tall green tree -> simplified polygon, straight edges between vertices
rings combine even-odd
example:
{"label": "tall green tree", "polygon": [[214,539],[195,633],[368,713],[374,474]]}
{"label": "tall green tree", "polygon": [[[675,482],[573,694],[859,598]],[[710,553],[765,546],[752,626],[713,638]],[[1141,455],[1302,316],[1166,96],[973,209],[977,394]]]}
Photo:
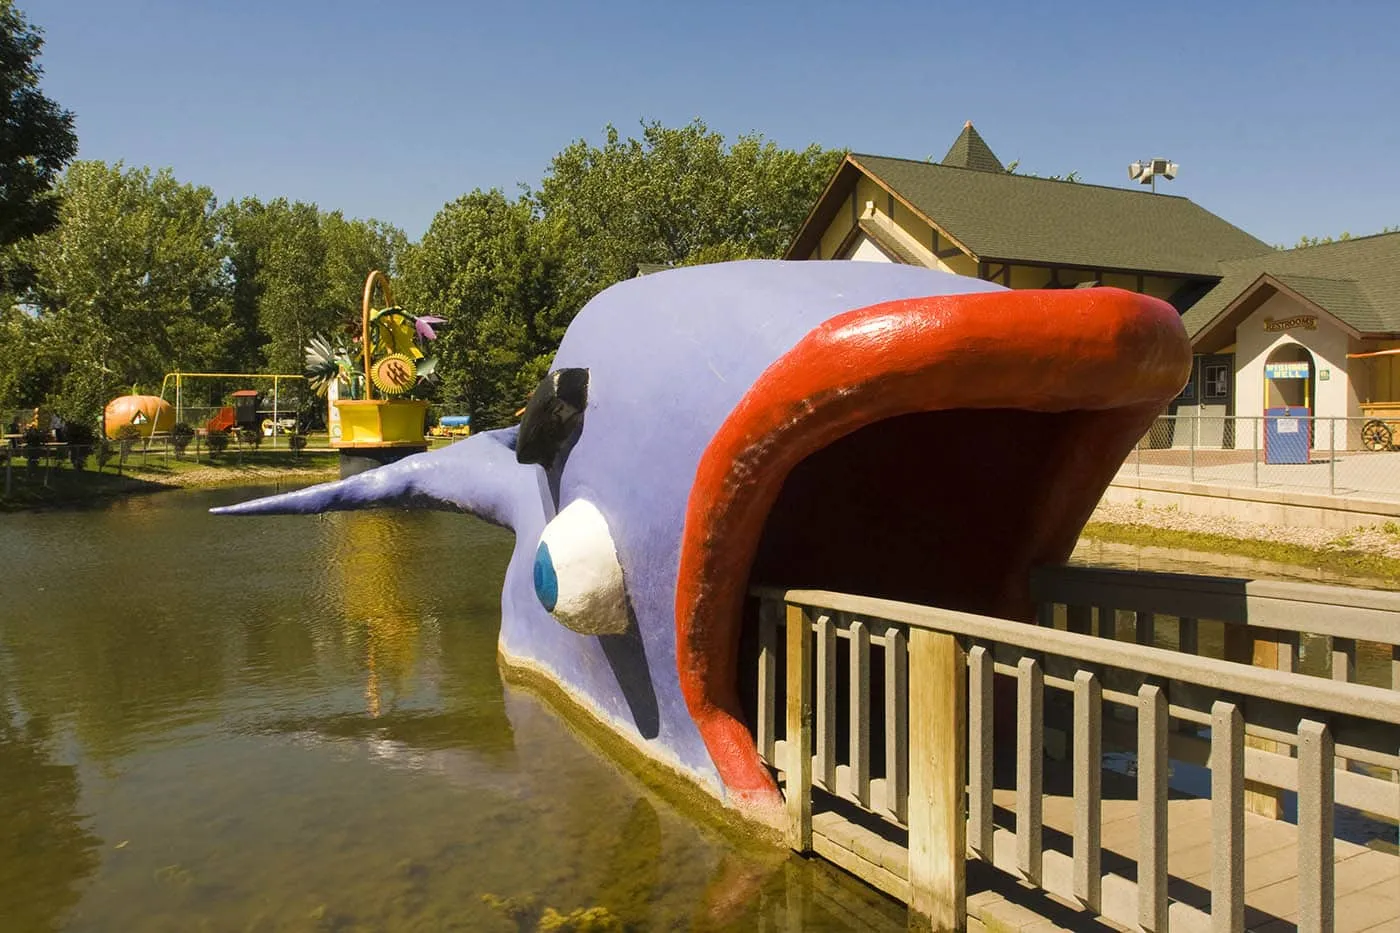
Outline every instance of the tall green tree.
{"label": "tall green tree", "polygon": [[238,323],[238,353],[242,366],[288,373],[301,373],[305,347],[312,335],[340,332],[358,320],[364,279],[376,267],[392,274],[407,238],[394,226],[374,220],[346,219],[339,211],[324,213],[314,204],[277,199],[264,203],[253,197],[225,207],[220,219],[233,277],[233,319]]}
{"label": "tall green tree", "polygon": [[325,297],[330,285],[326,270],[326,246],[320,230],[320,213],[316,205],[278,199],[269,203],[261,213],[262,226],[261,233],[265,238],[256,277],[260,295],[258,306],[259,329],[265,337],[262,355],[272,372],[301,373],[305,345],[312,336],[336,324],[335,315],[325,307]]}
{"label": "tall green tree", "polygon": [[12,295],[0,294],[0,412],[8,422],[9,409],[33,407],[48,397],[58,382],[57,361],[48,352],[41,338],[43,327],[36,317],[16,304]]}
{"label": "tall green tree", "polygon": [[52,229],[58,220],[58,201],[52,189],[63,167],[77,154],[77,141],[73,127],[73,116],[42,93],[38,84],[42,71],[37,62],[43,43],[41,31],[29,24],[11,0],[0,0],[0,248]]}
{"label": "tall green tree", "polygon": [[580,139],[554,157],[536,199],[547,221],[556,228],[562,254],[564,304],[575,310],[601,289],[632,276],[643,262],[676,265],[736,258],[779,258],[844,154],[813,145],[801,151],[784,149],[758,135],[742,135],[731,145],[698,119],[680,128],[666,128],[658,122],[643,122],[641,138],[622,138],[616,127],[608,126],[602,147]]}
{"label": "tall green tree", "polygon": [[62,199],[59,224],[49,232],[19,244],[14,252],[33,272],[33,281],[23,296],[25,327],[41,351],[36,366],[48,365],[54,374],[48,397],[69,419],[94,419],[110,396],[137,383],[153,389],[167,370],[199,369],[222,357],[232,334],[228,314],[228,282],[215,219],[215,201],[209,189],[179,182],[171,173],[87,161],[74,163],[56,188]]}
{"label": "tall green tree", "polygon": [[400,259],[409,241],[401,229],[376,219],[346,219],[339,210],[321,214],[321,228],[326,247],[327,304],[339,313],[356,319],[361,306],[364,282],[370,271],[377,269],[394,278],[399,270]]}
{"label": "tall green tree", "polygon": [[447,319],[434,346],[442,379],[440,398],[466,409],[479,429],[507,424],[545,370],[563,330],[556,319],[558,258],[547,231],[528,197],[509,199],[500,190],[474,191],[447,205],[436,215],[422,241],[406,250],[400,282],[403,303],[417,314],[431,314]]}

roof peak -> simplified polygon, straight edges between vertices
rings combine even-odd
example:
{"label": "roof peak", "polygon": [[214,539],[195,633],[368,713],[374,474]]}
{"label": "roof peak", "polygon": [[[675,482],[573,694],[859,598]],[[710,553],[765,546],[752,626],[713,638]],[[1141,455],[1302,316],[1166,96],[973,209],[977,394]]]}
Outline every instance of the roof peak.
{"label": "roof peak", "polygon": [[973,126],[972,122],[967,120],[963,129],[943,158],[941,164],[949,166],[991,172],[1005,172],[1004,166]]}

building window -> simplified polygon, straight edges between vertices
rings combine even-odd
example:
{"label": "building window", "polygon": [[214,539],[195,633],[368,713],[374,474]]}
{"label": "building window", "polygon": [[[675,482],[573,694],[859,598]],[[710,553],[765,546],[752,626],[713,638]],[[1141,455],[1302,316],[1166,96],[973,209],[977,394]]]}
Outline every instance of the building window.
{"label": "building window", "polygon": [[1183,387],[1176,399],[1177,402],[1190,405],[1196,403],[1196,390],[1199,371],[1199,358],[1193,358],[1193,364],[1189,379]]}
{"label": "building window", "polygon": [[1211,401],[1219,401],[1228,399],[1230,395],[1231,367],[1227,365],[1209,365],[1203,368],[1204,400]]}

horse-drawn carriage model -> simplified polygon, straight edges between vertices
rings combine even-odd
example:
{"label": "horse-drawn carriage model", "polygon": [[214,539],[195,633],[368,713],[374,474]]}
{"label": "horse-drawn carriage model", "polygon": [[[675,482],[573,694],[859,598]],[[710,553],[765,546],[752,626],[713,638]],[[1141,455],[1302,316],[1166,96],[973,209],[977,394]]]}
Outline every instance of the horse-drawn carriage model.
{"label": "horse-drawn carriage model", "polygon": [[1361,428],[1361,440],[1366,449],[1373,451],[1387,451],[1400,450],[1400,403],[1383,403],[1361,405],[1364,421]]}
{"label": "horse-drawn carriage model", "polygon": [[[1368,375],[1366,396],[1368,400],[1360,404],[1363,420],[1360,432],[1361,441],[1365,449],[1378,452],[1400,450],[1400,401],[1369,401],[1377,394],[1395,399],[1400,386],[1396,384],[1400,375],[1400,347],[1372,352],[1348,354],[1349,359],[1372,359]],[[1386,366],[1382,377],[1382,361]]]}

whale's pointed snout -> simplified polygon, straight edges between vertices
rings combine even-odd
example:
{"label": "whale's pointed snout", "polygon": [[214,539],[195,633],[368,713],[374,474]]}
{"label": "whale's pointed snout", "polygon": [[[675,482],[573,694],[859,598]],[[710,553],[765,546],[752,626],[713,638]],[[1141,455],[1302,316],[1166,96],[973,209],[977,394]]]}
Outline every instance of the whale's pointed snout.
{"label": "whale's pointed snout", "polygon": [[333,482],[211,510],[216,515],[308,514],[377,508],[410,507],[470,513],[498,525],[513,527],[519,506],[531,496],[539,496],[535,468],[518,464],[514,452],[516,428],[475,435],[441,450],[414,455],[397,462]]}

